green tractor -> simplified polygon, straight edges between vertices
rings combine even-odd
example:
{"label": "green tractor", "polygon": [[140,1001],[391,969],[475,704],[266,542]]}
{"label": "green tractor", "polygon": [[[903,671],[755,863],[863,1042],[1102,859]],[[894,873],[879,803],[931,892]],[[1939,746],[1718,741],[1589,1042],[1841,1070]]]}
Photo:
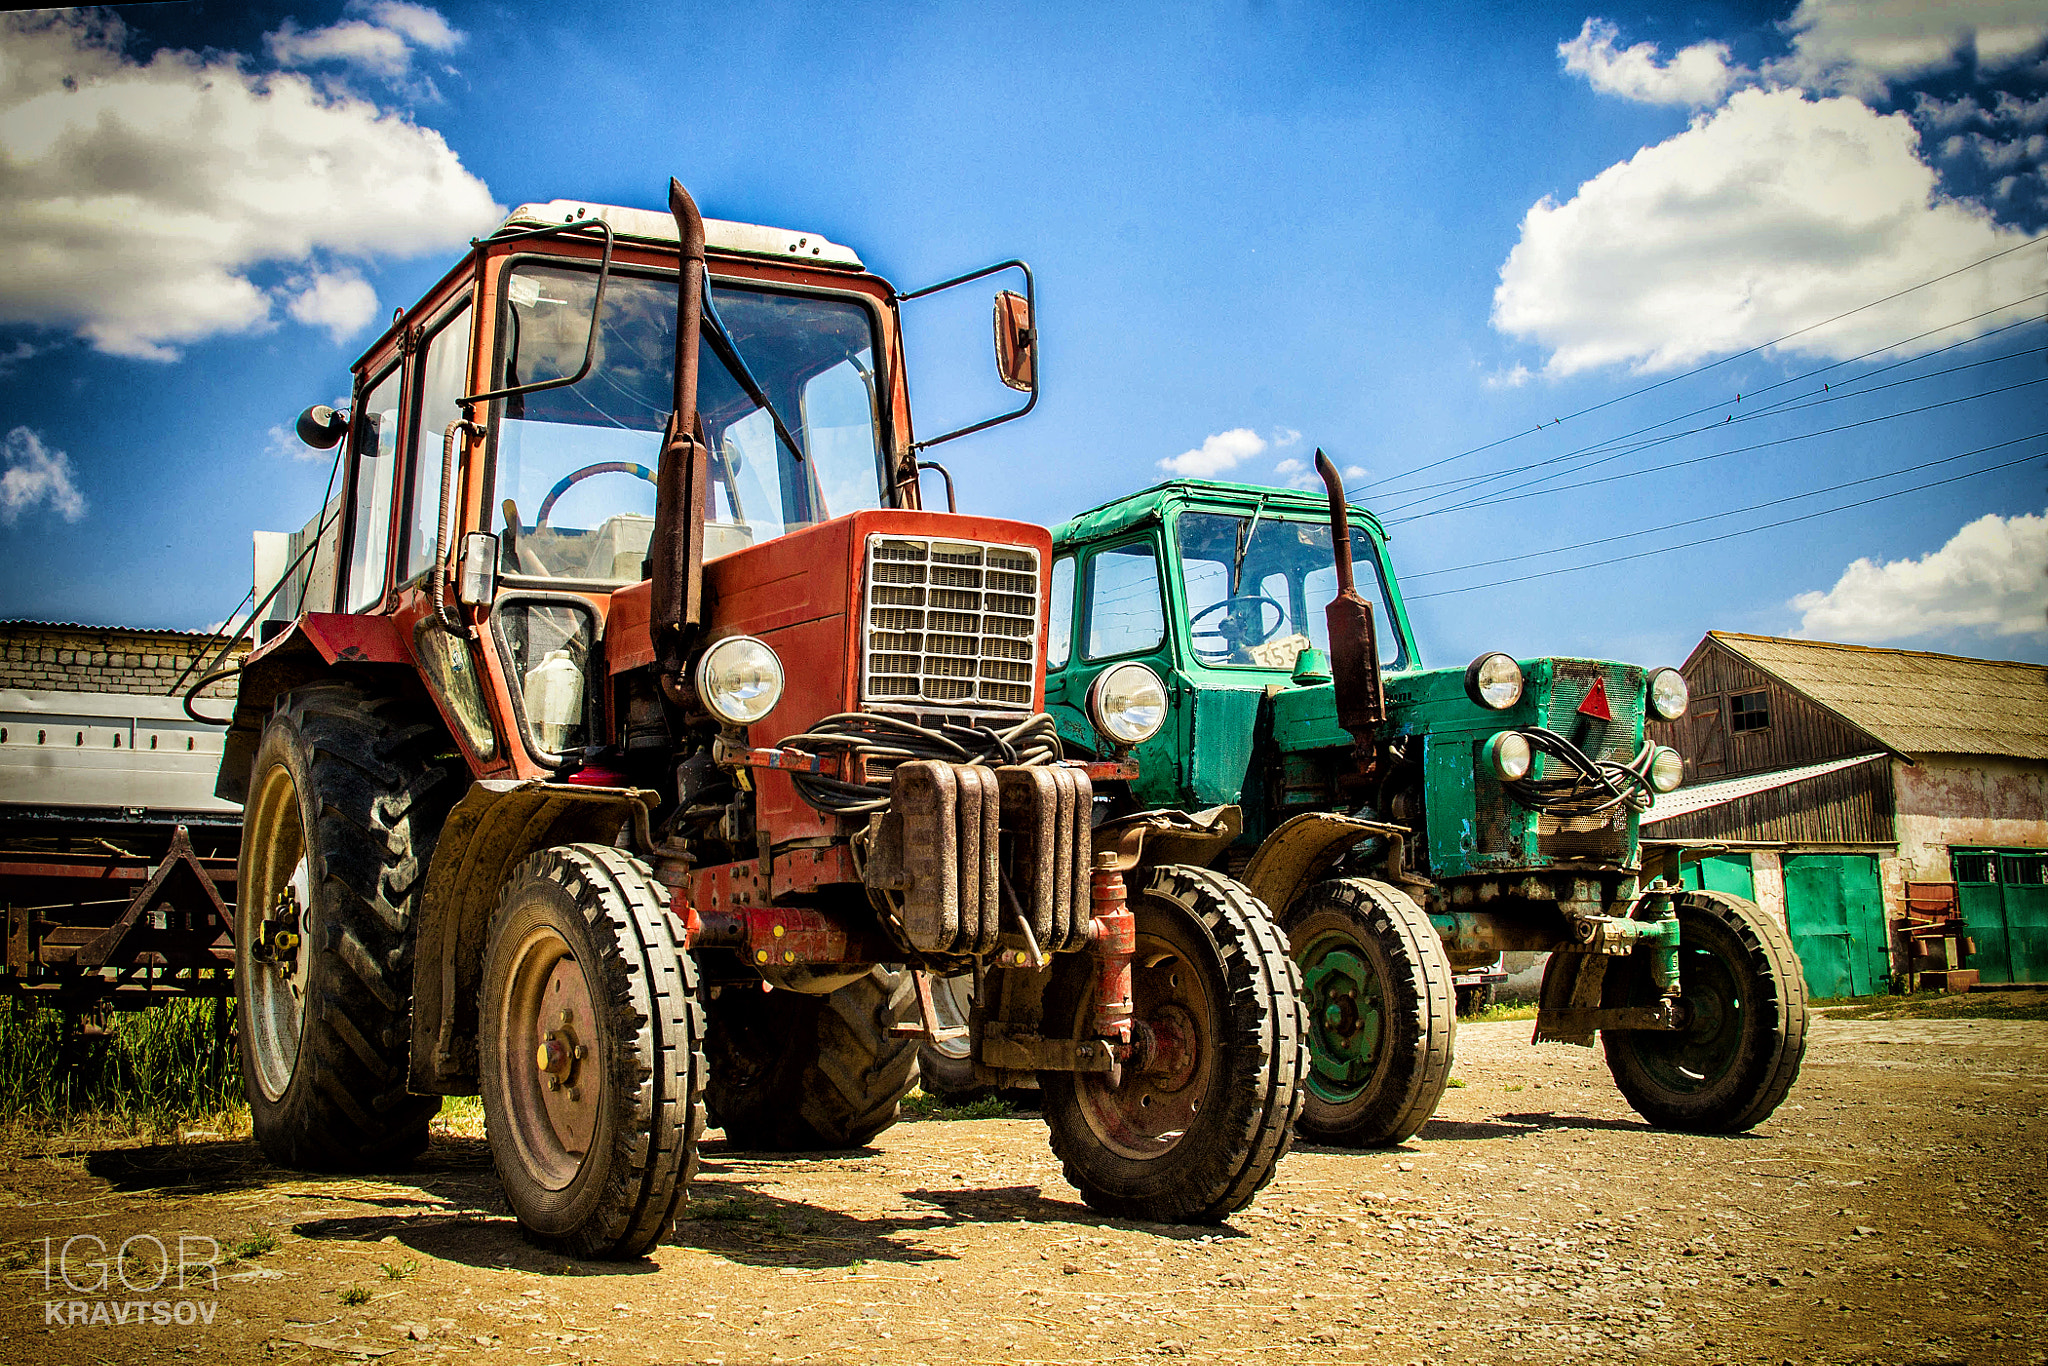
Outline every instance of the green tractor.
{"label": "green tractor", "polygon": [[1172,481],[1088,511],[1055,530],[1046,704],[1071,751],[1134,762],[1135,778],[1095,789],[1102,818],[1140,810],[1222,808],[1242,825],[1218,865],[1244,880],[1280,920],[1303,976],[1312,1063],[1301,1129],[1315,1140],[1352,1145],[1393,1145],[1413,1135],[1433,1112],[1450,1077],[1457,974],[1490,965],[1502,951],[1549,951],[1534,1039],[1591,1045],[1596,1034],[1626,1100],[1653,1125],[1700,1132],[1738,1132],[1762,1122],[1786,1096],[1803,1057],[1807,994],[1786,928],[1745,899],[1678,886],[1676,866],[1644,866],[1639,814],[1682,780],[1681,756],[1644,738],[1646,717],[1678,718],[1689,700],[1679,673],[1605,661],[1486,654],[1464,667],[1424,669],[1376,517],[1347,503],[1336,468],[1316,453],[1328,495],[1197,480]]}

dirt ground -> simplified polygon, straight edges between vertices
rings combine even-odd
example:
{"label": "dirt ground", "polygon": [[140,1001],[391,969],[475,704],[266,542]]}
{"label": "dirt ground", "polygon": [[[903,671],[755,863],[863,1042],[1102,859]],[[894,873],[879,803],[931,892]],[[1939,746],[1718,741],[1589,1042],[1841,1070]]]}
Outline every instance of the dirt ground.
{"label": "dirt ground", "polygon": [[[526,1246],[500,1203],[485,1144],[461,1118],[417,1169],[390,1181],[315,1177],[267,1167],[247,1141],[13,1152],[0,1176],[0,1243],[7,1255],[0,1359],[16,1363],[170,1360],[652,1362],[1003,1363],[1150,1361],[1430,1363],[1518,1361],[2048,1363],[2048,1021],[1821,1019],[1787,1105],[1752,1135],[1708,1139],[1649,1131],[1622,1105],[1596,1052],[1529,1044],[1526,1020],[1461,1027],[1455,1087],[1420,1137],[1397,1151],[1354,1152],[1299,1145],[1252,1207],[1221,1228],[1174,1228],[1096,1217],[1058,1175],[1038,1116],[899,1124],[864,1152],[834,1159],[762,1159],[710,1141],[688,1219],[652,1259],[631,1265],[569,1263]],[[175,1254],[179,1234],[251,1250],[209,1285],[137,1291],[162,1271],[151,1237]],[[66,1290],[55,1254],[81,1234],[130,1251],[102,1291]],[[71,1244],[73,1283],[94,1284],[90,1240]]]}

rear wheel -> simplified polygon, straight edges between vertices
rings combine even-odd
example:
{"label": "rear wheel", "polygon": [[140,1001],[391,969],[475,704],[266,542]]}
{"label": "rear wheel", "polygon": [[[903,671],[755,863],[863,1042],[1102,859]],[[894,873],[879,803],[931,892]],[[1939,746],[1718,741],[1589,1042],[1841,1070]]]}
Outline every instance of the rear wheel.
{"label": "rear wheel", "polygon": [[[1803,1058],[1807,1021],[1807,993],[1796,954],[1785,928],[1749,900],[1702,889],[1682,894],[1675,909],[1680,923],[1679,969],[1683,1007],[1691,1019],[1680,1031],[1602,1031],[1603,1051],[1616,1084],[1631,1107],[1654,1125],[1680,1131],[1727,1133],[1751,1129],[1769,1116],[1791,1089]],[[1640,953],[1607,968],[1605,1005],[1654,1005],[1659,997]]]}
{"label": "rear wheel", "polygon": [[1301,971],[1309,1028],[1310,1071],[1300,1127],[1317,1141],[1354,1146],[1388,1146],[1410,1139],[1433,1114],[1448,1083],[1455,1039],[1454,973],[1437,935],[1421,908],[1395,887],[1366,878],[1319,883],[1288,909],[1285,921],[1292,955]]}
{"label": "rear wheel", "polygon": [[462,784],[438,754],[446,742],[440,730],[394,699],[375,697],[347,683],[327,681],[280,696],[259,742],[244,818],[235,926],[240,1051],[254,1134],[273,1161],[312,1169],[363,1169],[407,1161],[423,1148],[440,1099],[406,1092],[415,919],[436,836]]}
{"label": "rear wheel", "polygon": [[[1045,1114],[1064,1173],[1090,1206],[1114,1215],[1161,1222],[1215,1223],[1250,1203],[1290,1146],[1305,1058],[1295,974],[1280,936],[1263,906],[1238,883],[1208,870],[1172,865],[1152,870],[1146,885],[1130,897],[1137,937],[1132,993],[1140,1051],[1125,1063],[1118,1084],[1102,1073],[1041,1072]],[[1057,957],[1046,1005],[1046,1032],[1091,1037],[1097,972],[1092,954],[1064,954]]]}
{"label": "rear wheel", "polygon": [[894,1032],[893,1026],[917,1019],[916,995],[908,970],[879,966],[857,980],[823,996],[784,990],[764,992],[752,984],[725,988],[709,1006],[711,1076],[706,1100],[710,1119],[736,1148],[772,1151],[834,1151],[861,1147],[897,1121],[901,1101],[918,1082],[918,1039]]}
{"label": "rear wheel", "polygon": [[668,891],[639,859],[607,845],[571,845],[542,851],[520,865],[503,887],[486,948],[480,1035],[480,1082],[491,1151],[508,1201],[530,1240],[573,1256],[632,1259],[648,1252],[671,1226],[694,1168],[701,1129],[702,1013],[682,926],[668,914]]}

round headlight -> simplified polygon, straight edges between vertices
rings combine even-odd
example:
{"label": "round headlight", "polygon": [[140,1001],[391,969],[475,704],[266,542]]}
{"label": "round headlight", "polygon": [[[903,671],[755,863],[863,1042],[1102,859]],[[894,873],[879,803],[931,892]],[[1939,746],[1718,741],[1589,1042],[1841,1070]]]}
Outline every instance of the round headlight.
{"label": "round headlight", "polygon": [[1483,747],[1482,756],[1489,769],[1499,778],[1505,781],[1516,781],[1528,776],[1533,760],[1533,751],[1528,739],[1518,732],[1504,731],[1492,736]]}
{"label": "round headlight", "polygon": [[750,636],[734,636],[715,643],[703,654],[696,671],[696,689],[707,707],[721,720],[734,725],[745,725],[761,720],[778,704],[784,690],[784,677],[781,663],[771,648],[761,641]]}
{"label": "round headlight", "polygon": [[1480,656],[1469,665],[1465,675],[1465,686],[1469,697],[1476,703],[1495,710],[1505,710],[1514,706],[1521,698],[1523,689],[1523,675],[1517,663],[1504,653],[1494,652]]}
{"label": "round headlight", "polygon": [[1658,746],[1653,756],[1649,772],[1650,785],[1659,793],[1668,793],[1677,789],[1683,781],[1683,757],[1675,750],[1668,747]]}
{"label": "round headlight", "polygon": [[1091,722],[1115,745],[1129,747],[1143,742],[1157,734],[1166,719],[1167,699],[1163,683],[1147,665],[1125,662],[1104,671],[1089,689],[1087,704]]}
{"label": "round headlight", "polygon": [[1648,696],[1650,713],[1658,720],[1672,721],[1682,718],[1689,704],[1689,689],[1683,676],[1676,669],[1662,668],[1652,673],[1648,681]]}

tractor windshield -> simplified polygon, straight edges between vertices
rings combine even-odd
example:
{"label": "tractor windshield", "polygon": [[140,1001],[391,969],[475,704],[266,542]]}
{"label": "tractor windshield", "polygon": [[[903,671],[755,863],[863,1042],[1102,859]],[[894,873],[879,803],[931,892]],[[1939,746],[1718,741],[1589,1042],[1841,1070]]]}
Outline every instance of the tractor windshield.
{"label": "tractor windshield", "polygon": [[[504,399],[495,429],[493,525],[502,532],[502,569],[506,574],[601,583],[637,582],[651,541],[659,445],[673,399],[675,282],[614,273],[608,282],[591,373],[575,385]],[[705,557],[709,559],[854,510],[879,506],[884,485],[879,416],[875,396],[876,323],[868,308],[853,299],[788,293],[713,281],[715,305],[741,357],[802,448],[794,451],[779,439],[768,411],[755,404],[709,344],[700,350],[699,410],[711,454]],[[498,383],[507,386],[574,372],[582,362],[596,274],[558,264],[522,263],[508,272],[506,321]]]}
{"label": "tractor windshield", "polygon": [[[1212,667],[1291,670],[1304,648],[1328,649],[1325,607],[1338,593],[1329,522],[1289,520],[1269,516],[1183,512],[1176,521],[1189,634],[1197,658]],[[1404,664],[1401,636],[1388,606],[1380,558],[1370,536],[1360,527],[1352,527],[1352,552],[1359,593],[1372,605],[1382,665],[1393,669]]]}

